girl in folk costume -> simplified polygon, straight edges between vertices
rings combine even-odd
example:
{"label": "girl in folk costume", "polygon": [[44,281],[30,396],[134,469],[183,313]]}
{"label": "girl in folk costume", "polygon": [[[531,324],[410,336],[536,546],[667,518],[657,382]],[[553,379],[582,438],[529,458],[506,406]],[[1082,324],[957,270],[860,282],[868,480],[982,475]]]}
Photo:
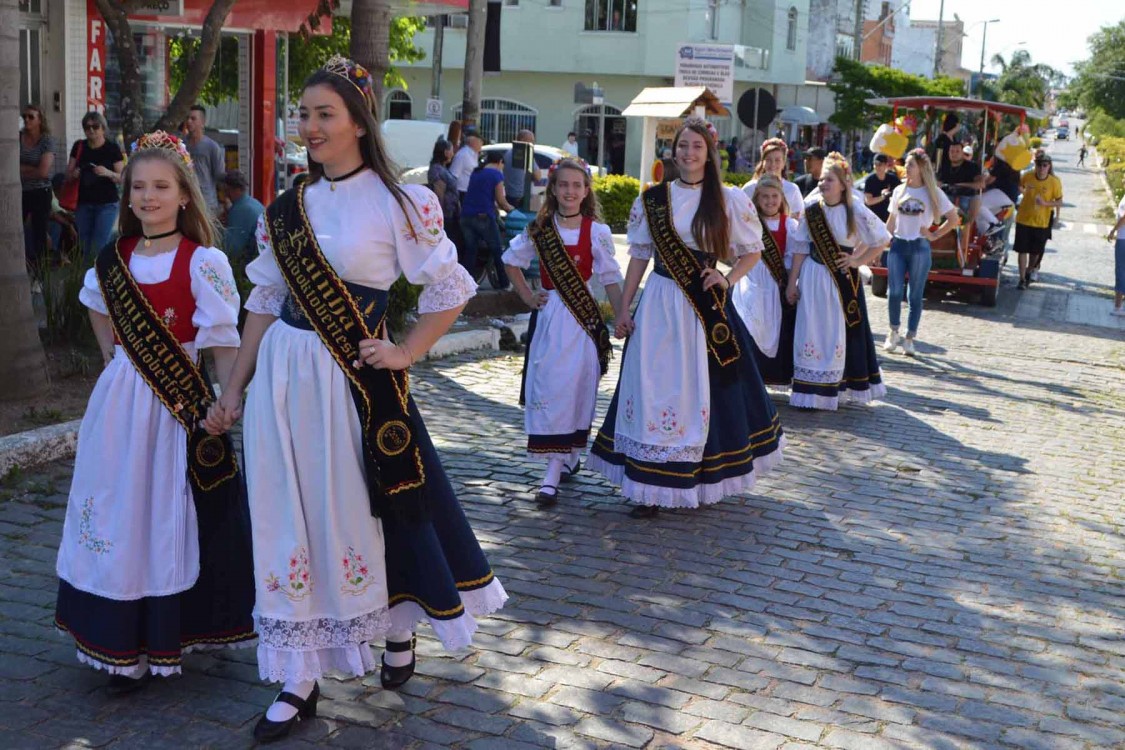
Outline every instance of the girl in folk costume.
{"label": "girl in folk costume", "polygon": [[772,174],[766,174],[759,180],[752,199],[763,226],[762,237],[763,243],[762,260],[736,284],[732,292],[732,301],[753,339],[753,355],[762,378],[766,384],[789,387],[793,374],[793,337],[796,314],[796,305],[785,297],[792,260],[789,238],[795,233],[798,222],[788,214],[788,206],[781,181]]}
{"label": "girl in folk costume", "polygon": [[220,384],[226,384],[239,344],[237,325],[239,299],[229,262],[219,249],[185,146],[175,137],[157,131],[140,138],[124,172],[125,191],[119,211],[120,239],[102,248],[78,295],[87,308],[105,363],[80,428],[74,473],[56,566],[60,577],[55,624],[75,639],[79,660],[110,673],[109,690],[120,695],[145,685],[149,675],[179,674],[182,654],[189,650],[246,644],[253,639],[251,553],[244,487],[229,438],[209,437],[198,425],[214,395],[197,353],[211,348]]}
{"label": "girl in folk costume", "polygon": [[[296,720],[316,715],[320,676],[331,670],[360,677],[378,667],[368,643],[386,636],[380,679],[385,688],[400,687],[415,672],[413,629],[426,618],[448,650],[469,645],[479,616],[498,609],[506,598],[464,516],[409,392],[407,371],[447,330],[477,288],[443,231],[443,212],[435,196],[423,187],[398,185],[372,112],[371,74],[350,60],[335,57],[307,80],[301,100],[299,131],[309,148],[311,180],[273,201],[258,226],[259,257],[246,268],[252,283],[243,343],[227,389],[208,417],[211,430],[227,429],[240,414],[243,390],[248,386],[244,441],[253,531],[260,677],[285,685],[253,732],[260,742],[287,736]],[[385,322],[389,288],[401,276],[426,287],[419,300],[419,322],[400,344],[390,342]]]}
{"label": "girl in folk costume", "polygon": [[[790,403],[796,407],[835,410],[841,400],[868,402],[886,396],[868,318],[861,279],[857,268],[881,253],[891,238],[884,225],[852,191],[850,166],[842,155],[832,151],[823,164],[818,197],[806,204],[806,212],[792,238],[793,264],[786,294],[792,302],[799,299],[794,333],[794,373]],[[852,252],[861,243],[866,248],[860,252]]]}
{"label": "girl in folk costume", "polygon": [[[679,180],[651,187],[634,202],[629,221],[630,263],[627,271],[622,304],[627,312],[650,260],[656,255],[655,272],[649,278],[634,321],[626,311],[618,319],[616,335],[633,334],[626,346],[617,390],[591,452],[589,466],[621,486],[624,495],[634,503],[633,518],[654,517],[659,507],[696,507],[753,487],[757,476],[780,462],[784,442],[778,416],[767,395],[753,359],[751,339],[728,299],[729,289],[756,265],[761,251],[761,227],[744,191],[722,186],[714,128],[703,119],[689,118],[676,134],[673,144]],[[726,277],[714,267],[718,259],[734,266]]]}
{"label": "girl in folk costume", "polygon": [[753,179],[744,185],[744,189],[748,196],[753,196],[759,181],[764,175],[772,175],[780,180],[783,192],[788,208],[787,214],[798,221],[803,213],[804,201],[800,188],[794,183],[787,179],[788,154],[789,150],[785,142],[779,138],[772,138],[766,140],[760,147],[761,158],[753,173]]}
{"label": "girl in folk costume", "polygon": [[[546,199],[534,222],[512,242],[503,257],[514,285],[524,302],[533,308],[521,401],[524,405],[529,454],[547,459],[548,465],[536,502],[541,508],[555,505],[561,477],[571,478],[580,469],[580,451],[586,447],[595,410],[598,382],[605,373],[612,353],[610,338],[598,305],[587,284],[594,274],[605,288],[618,320],[623,315],[620,266],[616,260],[610,227],[600,222],[596,195],[592,192],[590,170],[582,161],[569,157],[553,165],[549,174]],[[521,272],[538,256],[543,291],[532,292]]]}

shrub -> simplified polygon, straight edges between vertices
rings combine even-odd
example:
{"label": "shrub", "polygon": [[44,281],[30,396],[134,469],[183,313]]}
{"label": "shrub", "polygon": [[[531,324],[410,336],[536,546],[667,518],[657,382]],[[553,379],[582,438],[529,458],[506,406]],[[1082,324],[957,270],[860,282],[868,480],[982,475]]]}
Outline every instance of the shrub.
{"label": "shrub", "polygon": [[1036,136],[1030,138],[1030,148],[1037,149],[1041,147],[1043,142],[1042,138]]}
{"label": "shrub", "polygon": [[405,331],[407,315],[416,309],[418,300],[423,287],[409,283],[403,275],[392,286],[389,292],[388,308],[386,315],[387,325],[392,332],[397,334]]}
{"label": "shrub", "polygon": [[640,183],[638,179],[627,175],[607,175],[596,177],[593,182],[593,189],[599,201],[604,219],[614,233],[620,233],[626,231],[629,214],[633,203],[640,193]]}
{"label": "shrub", "polygon": [[1108,136],[1100,139],[1097,147],[1099,156],[1106,171],[1106,178],[1114,195],[1115,201],[1120,199],[1125,190],[1125,138]]}
{"label": "shrub", "polygon": [[723,176],[723,180],[725,184],[737,187],[741,187],[753,179],[753,175],[750,173],[736,172],[725,172]]}
{"label": "shrub", "polygon": [[65,342],[74,345],[90,344],[94,339],[86,306],[79,299],[79,293],[83,287],[87,269],[92,268],[92,261],[87,261],[78,249],[74,248],[67,254],[66,263],[55,267],[45,259],[38,270],[46,316],[45,342],[55,344]]}

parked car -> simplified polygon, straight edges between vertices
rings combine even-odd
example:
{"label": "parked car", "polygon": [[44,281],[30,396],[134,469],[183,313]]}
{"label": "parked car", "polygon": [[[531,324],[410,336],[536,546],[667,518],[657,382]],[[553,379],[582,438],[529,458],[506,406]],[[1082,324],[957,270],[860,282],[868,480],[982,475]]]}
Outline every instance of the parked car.
{"label": "parked car", "polygon": [[1056,140],[1068,140],[1069,136],[1069,128],[1064,126],[1060,127],[1056,130]]}

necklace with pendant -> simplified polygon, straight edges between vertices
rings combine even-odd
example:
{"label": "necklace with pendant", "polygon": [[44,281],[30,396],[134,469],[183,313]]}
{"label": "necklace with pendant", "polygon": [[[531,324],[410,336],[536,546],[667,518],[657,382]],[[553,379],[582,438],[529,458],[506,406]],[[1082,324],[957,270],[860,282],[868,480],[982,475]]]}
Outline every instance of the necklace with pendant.
{"label": "necklace with pendant", "polygon": [[150,248],[155,240],[166,238],[178,233],[178,229],[170,230],[172,231],[154,235],[149,235],[142,233],[144,240],[143,244],[145,248]]}
{"label": "necklace with pendant", "polygon": [[366,169],[366,165],[361,164],[360,166],[344,175],[334,178],[330,177],[326,174],[324,174],[324,178],[330,183],[330,191],[336,191],[336,183],[342,181],[346,180],[356,175],[365,169]]}

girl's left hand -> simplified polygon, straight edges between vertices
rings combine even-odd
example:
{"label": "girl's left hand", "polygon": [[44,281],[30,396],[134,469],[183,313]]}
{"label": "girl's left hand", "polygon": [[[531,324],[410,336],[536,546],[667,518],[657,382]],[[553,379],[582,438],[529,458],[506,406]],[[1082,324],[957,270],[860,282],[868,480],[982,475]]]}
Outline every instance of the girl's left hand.
{"label": "girl's left hand", "polygon": [[842,252],[837,257],[836,265],[838,270],[846,270],[857,267],[855,256]]}
{"label": "girl's left hand", "polygon": [[409,368],[412,364],[410,355],[403,346],[392,343],[385,331],[383,339],[364,339],[359,342],[360,359],[353,362],[353,366],[357,369],[365,364],[376,369],[382,369],[401,370]]}
{"label": "girl's left hand", "polygon": [[725,275],[715,268],[706,268],[700,273],[703,280],[703,290],[706,291],[717,285],[722,289],[729,289],[730,285],[729,281]]}

